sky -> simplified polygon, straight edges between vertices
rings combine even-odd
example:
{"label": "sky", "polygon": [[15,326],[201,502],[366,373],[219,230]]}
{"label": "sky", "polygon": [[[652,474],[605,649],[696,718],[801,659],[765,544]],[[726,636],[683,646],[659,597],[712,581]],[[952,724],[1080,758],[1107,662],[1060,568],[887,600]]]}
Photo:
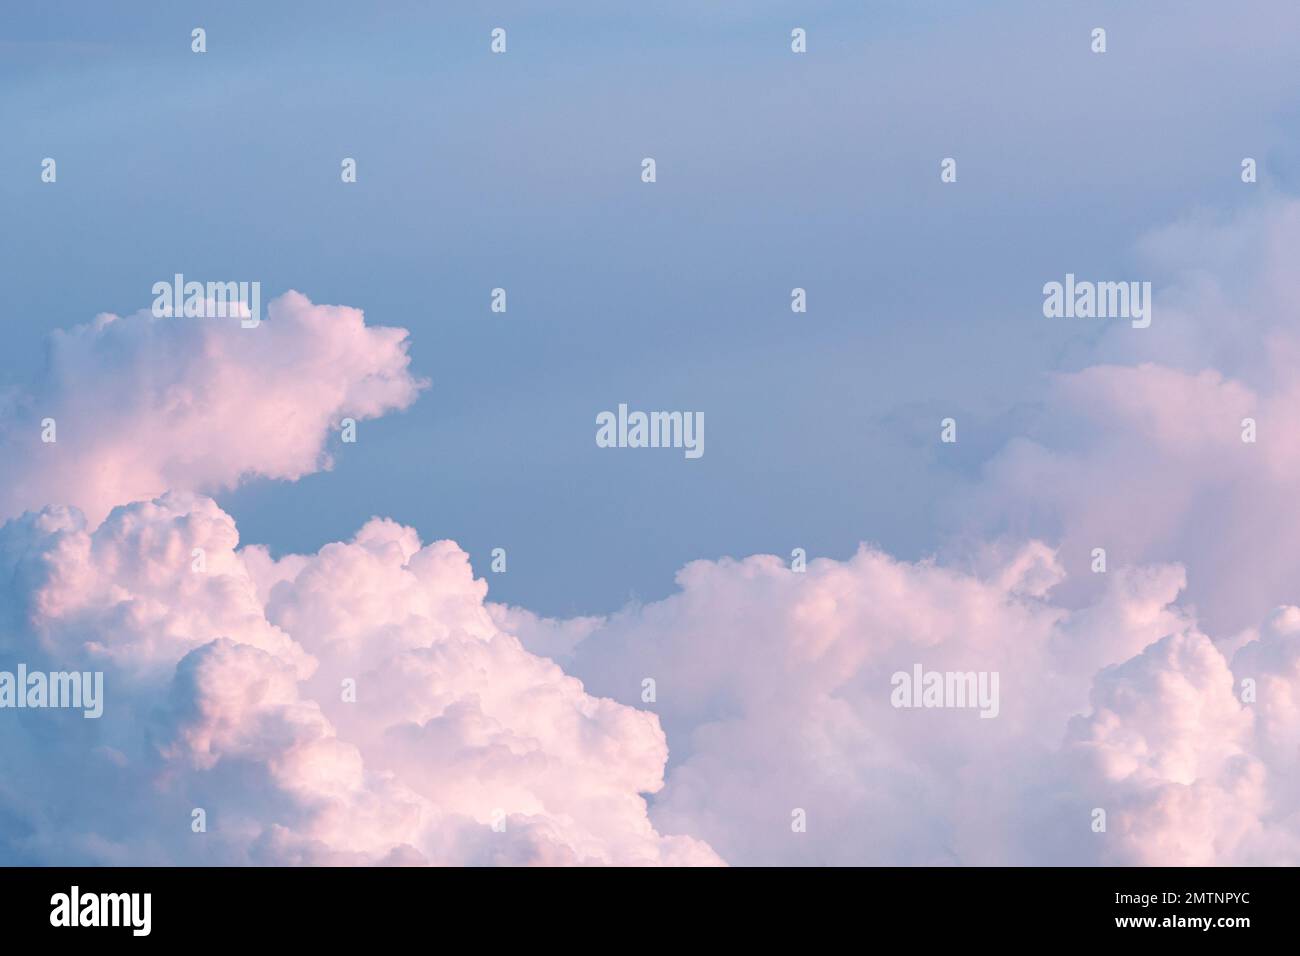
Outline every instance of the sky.
{"label": "sky", "polygon": [[[0,304],[0,520],[6,660],[104,666],[130,700],[56,749],[28,714],[9,758],[40,781],[0,796],[0,861],[825,863],[1292,862],[1300,856],[1293,717],[1300,704],[1300,616],[1291,496],[1300,466],[1284,437],[1299,424],[1294,253],[1300,234],[1300,9],[1289,3],[668,2],[641,6],[601,3],[57,3],[13,9],[0,25],[0,255],[7,292]],[[892,708],[889,677],[920,659],[1004,675],[997,721]],[[261,282],[264,328],[152,321],[153,284],[173,277]],[[1043,316],[1043,284],[1066,276],[1153,284],[1153,326]],[[598,448],[595,416],[620,405],[703,413],[706,453]],[[56,787],[92,755],[100,783],[139,807],[99,820]],[[187,815],[215,793],[233,802],[218,838],[197,847]],[[362,673],[392,701],[370,711],[333,700],[338,683]],[[1096,841],[1087,820],[1099,805],[1124,822]],[[207,584],[185,577],[193,546],[208,555]],[[148,831],[159,812],[185,816],[177,836]],[[512,820],[508,845],[483,826],[500,809]],[[1238,685],[1246,677],[1273,689],[1248,708]],[[269,674],[256,701],[239,697],[248,673]],[[36,440],[45,414],[60,420],[57,446]],[[1243,417],[1260,421],[1259,443],[1238,440]],[[816,822],[791,843],[793,807]],[[794,548],[809,556],[806,579],[788,568]],[[791,312],[792,288],[807,289],[807,313]],[[357,418],[357,442],[340,441],[345,415]],[[1093,548],[1106,547],[1111,569],[1095,575]],[[507,52],[490,51],[493,28],[507,29]]]}
{"label": "sky", "polygon": [[[694,558],[803,549],[844,558],[864,539],[915,559],[941,546],[951,529],[938,512],[1022,424],[1045,383],[1097,330],[1041,321],[1040,284],[1065,273],[1136,276],[1133,247],[1146,231],[1202,208],[1229,209],[1248,200],[1235,172],[1241,155],[1255,155],[1269,171],[1252,196],[1293,188],[1298,166],[1286,4],[1247,4],[1257,15],[1230,16],[1215,4],[996,5],[985,13],[959,3],[657,5],[614,12],[592,3],[541,13],[528,4],[49,4],[5,17],[3,179],[6,279],[4,379],[30,376],[48,331],[149,306],[151,284],[174,275],[259,278],[268,297],[291,289],[412,331],[414,370],[432,382],[425,402],[368,428],[330,472],[292,486],[255,484],[221,496],[248,538],[280,552],[320,547],[378,511],[371,489],[383,482],[383,513],[464,545],[484,572],[494,546],[512,558],[493,593],[553,614],[600,613],[669,593],[675,568]],[[603,454],[591,441],[595,413],[619,404],[704,410],[710,451],[687,468],[669,457]],[[937,461],[931,437],[948,414],[966,426],[954,454]],[[1077,41],[1100,16],[1113,36],[1104,58]],[[48,155],[59,162],[58,190],[19,172]],[[790,55],[788,32],[796,22],[810,32],[809,55]],[[179,39],[202,19],[210,44],[201,56]],[[957,188],[939,189],[938,162],[958,158]],[[494,57],[484,36],[508,24],[508,54]],[[358,183],[342,189],[338,166],[345,155],[358,160]],[[790,313],[790,288],[808,289],[809,312]],[[642,157],[657,159],[658,183],[642,188]],[[488,311],[493,287],[507,288],[508,313]]]}

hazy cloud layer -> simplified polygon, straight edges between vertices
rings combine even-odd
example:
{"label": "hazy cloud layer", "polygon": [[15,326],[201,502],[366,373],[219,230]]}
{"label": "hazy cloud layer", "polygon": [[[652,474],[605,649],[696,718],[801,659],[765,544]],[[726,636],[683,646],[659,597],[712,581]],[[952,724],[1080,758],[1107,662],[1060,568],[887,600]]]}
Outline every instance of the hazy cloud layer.
{"label": "hazy cloud layer", "polygon": [[[1155,232],[1140,245],[1144,263],[1167,280],[1156,290],[1156,317],[1150,329],[1105,328],[1095,348],[1077,358],[1079,371],[1054,374],[1033,434],[1013,441],[987,465],[984,483],[968,508],[982,537],[995,528],[1050,537],[1061,544],[1077,592],[1096,582],[1087,572],[1092,548],[1105,547],[1112,563],[1177,562],[1188,568],[1188,595],[1213,627],[1231,632],[1258,622],[1276,606],[1295,601],[1300,568],[1300,513],[1293,504],[1300,480],[1300,348],[1300,274],[1292,263],[1300,238],[1300,201],[1269,202],[1224,220],[1198,216]],[[1243,442],[1244,419],[1252,419],[1257,440]]]}

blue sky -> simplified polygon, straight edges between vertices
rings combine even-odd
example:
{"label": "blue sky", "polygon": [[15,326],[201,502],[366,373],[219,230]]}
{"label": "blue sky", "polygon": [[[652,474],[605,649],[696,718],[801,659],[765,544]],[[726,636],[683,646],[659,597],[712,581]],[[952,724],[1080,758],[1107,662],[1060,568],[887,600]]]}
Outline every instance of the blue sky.
{"label": "blue sky", "polygon": [[[24,4],[0,24],[0,199],[5,287],[0,384],[20,384],[35,373],[48,331],[149,306],[151,284],[172,275],[262,281],[264,298],[294,287],[314,300],[363,308],[370,322],[410,329],[414,370],[433,384],[410,411],[363,424],[359,444],[339,449],[335,469],[289,485],[260,482],[218,497],[249,541],[283,552],[315,550],[379,513],[462,544],[485,575],[492,547],[509,549],[509,574],[488,575],[492,597],[551,614],[597,612],[669,592],[675,570],[691,559],[793,549],[844,558],[864,539],[906,558],[934,551],[962,520],[953,507],[987,458],[1032,419],[1046,372],[1071,366],[1092,331],[1042,319],[1040,286],[1067,273],[1139,279],[1132,247],[1149,230],[1196,211],[1241,207],[1240,157],[1260,160],[1259,195],[1297,192],[1300,92],[1294,82],[1294,9],[1261,3],[1113,3],[555,4],[258,4]],[[673,452],[612,453],[594,446],[595,414],[617,407],[701,410],[707,421],[707,454],[695,462]],[[962,429],[956,448],[937,445],[938,421],[952,414]],[[1087,38],[1094,25],[1108,29],[1109,53],[1092,55]],[[508,288],[509,313],[488,312],[489,289]],[[791,27],[808,29],[809,54],[789,53]],[[509,53],[490,55],[488,32],[507,28]],[[808,289],[809,313],[789,312],[791,287]],[[58,159],[57,188],[39,182],[44,156]],[[339,183],[342,157],[358,159],[359,183]],[[939,183],[939,161],[958,159],[958,183]],[[658,183],[640,182],[641,157],[657,158]],[[192,27],[208,30],[208,53],[190,53]]]}

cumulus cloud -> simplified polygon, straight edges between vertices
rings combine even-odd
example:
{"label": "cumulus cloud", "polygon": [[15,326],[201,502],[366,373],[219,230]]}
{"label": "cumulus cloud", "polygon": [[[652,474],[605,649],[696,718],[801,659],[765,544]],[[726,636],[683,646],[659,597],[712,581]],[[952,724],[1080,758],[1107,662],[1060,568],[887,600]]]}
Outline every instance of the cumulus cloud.
{"label": "cumulus cloud", "polygon": [[[0,576],[14,583],[5,598],[13,628],[4,655],[37,667],[105,671],[106,699],[103,718],[48,712],[5,726],[6,783],[0,791],[4,859],[49,862],[714,864],[720,861],[707,845],[688,836],[662,836],[649,822],[644,794],[661,787],[666,741],[654,715],[588,694],[581,683],[495,626],[464,551],[445,541],[422,546],[413,530],[376,518],[349,542],[328,544],[318,554],[273,560],[260,548],[239,552],[233,520],[205,496],[173,494],[118,508],[94,531],[76,511],[57,507],[0,528]],[[69,787],[71,768],[105,782],[105,788]],[[207,812],[208,833],[191,833],[192,808]],[[206,569],[194,571],[191,555],[197,547],[206,554]]]}
{"label": "cumulus cloud", "polygon": [[[591,628],[565,662],[591,690],[634,705],[646,678],[655,679],[656,701],[646,706],[662,717],[671,749],[667,784],[654,798],[652,818],[661,828],[700,836],[733,864],[1276,864],[1294,861],[1300,829],[1295,720],[1300,693],[1300,610],[1279,611],[1264,627],[1216,644],[1177,601],[1186,579],[1178,566],[1115,570],[1093,603],[1069,610],[1049,598],[1064,574],[1053,550],[1033,542],[977,575],[927,563],[900,562],[866,547],[847,561],[815,560],[800,574],[772,556],[694,563],[680,572],[678,593],[660,602],[626,609]],[[999,673],[1001,709],[996,719],[980,719],[977,708],[917,709],[894,707],[891,676],[920,664],[926,671]],[[514,609],[517,629],[525,643],[555,627]],[[795,810],[806,815],[806,833],[791,829]],[[1106,812],[1106,832],[1092,829],[1097,809]]]}
{"label": "cumulus cloud", "polygon": [[[800,575],[772,556],[691,564],[678,575],[679,594],[596,622],[544,621],[511,608],[512,625],[529,645],[555,652],[592,690],[635,704],[642,679],[652,677],[671,752],[667,785],[654,801],[655,822],[706,838],[728,861],[751,863],[1295,863],[1299,833],[1296,718],[1300,687],[1300,613],[1291,609],[1300,562],[1290,498],[1300,478],[1300,460],[1291,441],[1300,414],[1293,251],[1300,236],[1300,204],[1282,201],[1224,221],[1198,217],[1153,234],[1139,250],[1161,283],[1151,330],[1111,329],[1073,371],[1053,376],[1038,429],[996,454],[969,509],[978,521],[946,565],[898,562],[869,548],[845,562],[815,561]],[[917,663],[934,670],[1000,672],[1003,713],[983,722],[968,712],[895,710],[889,702],[890,676]],[[797,807],[807,812],[808,832],[792,834],[789,815]],[[1106,548],[1109,571],[1091,573],[1095,547]],[[1242,442],[1245,418],[1258,422],[1259,441]],[[1107,812],[1107,831],[1093,832],[1096,810]]]}
{"label": "cumulus cloud", "polygon": [[[314,304],[297,292],[289,292],[268,303],[268,318],[255,328],[242,328],[239,319],[156,318],[147,309],[126,317],[103,313],[91,323],[52,333],[45,367],[32,393],[10,395],[0,427],[0,517],[53,504],[78,506],[95,525],[116,505],[151,498],[170,490],[218,491],[250,476],[293,480],[330,464],[326,440],[342,418],[365,419],[410,406],[425,383],[410,374],[406,330],[366,325],[360,309]],[[42,442],[43,422],[53,419],[56,442]]]}
{"label": "cumulus cloud", "polygon": [[[350,541],[328,544],[316,554],[273,558],[264,547],[241,548],[234,520],[199,490],[229,486],[249,475],[292,478],[328,464],[326,439],[340,417],[367,418],[409,405],[423,383],[409,373],[405,330],[368,327],[357,309],[318,306],[292,292],[271,303],[268,318],[251,330],[234,321],[108,316],[53,338],[47,374],[36,393],[15,399],[6,426],[4,509],[18,515],[0,527],[0,652],[7,667],[104,672],[104,716],[86,721],[79,711],[5,711],[0,792],[0,860],[37,863],[431,863],[716,864],[710,847],[688,836],[663,835],[649,824],[645,794],[660,788],[668,747],[655,715],[592,696],[554,663],[529,651],[493,621],[466,555],[450,541],[423,545],[414,530],[376,518]],[[39,443],[41,417],[57,420],[57,442]],[[192,831],[193,810],[206,813],[207,831]]]}
{"label": "cumulus cloud", "polygon": [[[692,562],[679,572],[674,595],[607,616],[554,620],[489,602],[462,549],[381,518],[313,554],[279,556],[240,541],[233,520],[203,493],[252,475],[291,478],[328,465],[327,436],[340,417],[364,418],[408,406],[422,384],[409,373],[404,331],[366,327],[360,313],[283,296],[258,329],[107,316],[54,340],[49,374],[33,395],[6,396],[6,482],[0,496],[0,655],[36,667],[104,670],[107,701],[100,721],[63,711],[9,713],[0,750],[0,859],[9,862],[712,864],[716,863],[1079,864],[1295,863],[1300,853],[1300,612],[1293,582],[1300,567],[1290,494],[1300,476],[1300,456],[1285,440],[1300,409],[1294,278],[1284,253],[1300,236],[1300,205],[1280,202],[1227,222],[1191,221],[1153,235],[1140,250],[1165,275],[1150,330],[1115,329],[1050,386],[1039,427],[996,454],[970,507],[974,527],[943,560],[901,561],[866,545],[846,560],[814,559],[799,573],[774,556]],[[978,708],[895,707],[894,674],[924,671],[998,674],[997,717],[981,719]],[[58,419],[57,445],[39,444],[39,420]],[[1245,417],[1258,421],[1259,441],[1240,441]],[[190,832],[195,807],[208,812],[207,833]],[[1106,573],[1090,569],[1093,547],[1107,549]]]}

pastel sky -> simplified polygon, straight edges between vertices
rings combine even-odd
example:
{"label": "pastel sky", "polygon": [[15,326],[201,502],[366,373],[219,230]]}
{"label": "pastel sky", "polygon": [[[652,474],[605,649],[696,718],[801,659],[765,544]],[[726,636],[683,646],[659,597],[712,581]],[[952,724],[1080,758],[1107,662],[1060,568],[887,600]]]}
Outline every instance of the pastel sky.
{"label": "pastel sky", "polygon": [[[5,263],[0,393],[0,665],[105,671],[105,715],[0,709],[0,863],[1206,864],[1300,862],[1300,452],[1300,269],[1300,9],[1290,3],[673,3],[607,4],[54,3],[12,12],[0,27],[0,262]],[[890,675],[915,665],[1001,675],[999,717],[893,707]],[[596,447],[595,415],[618,406],[704,412],[706,454]],[[150,316],[151,286],[173,276],[262,282],[264,323]],[[1063,276],[1153,283],[1154,322],[1044,318],[1042,286]],[[491,288],[508,289],[508,313],[489,312]],[[359,421],[356,444],[338,440],[343,417]],[[942,158],[957,158],[958,182],[940,183]],[[808,313],[790,312],[794,286],[808,289]],[[358,182],[340,182],[341,158],[357,159]],[[808,30],[808,53],[790,52],[794,26]],[[508,53],[488,50],[496,26],[508,29]],[[958,420],[958,442],[939,442],[943,418]],[[208,52],[190,52],[193,27],[206,28]],[[1107,53],[1090,51],[1092,28],[1107,29]],[[57,159],[57,183],[40,181],[42,158]],[[1258,182],[1241,182],[1242,157],[1257,160]],[[640,181],[644,156],[657,159],[657,183]],[[508,550],[508,572],[489,570],[495,547]],[[43,418],[57,419],[58,442],[41,442]]]}

